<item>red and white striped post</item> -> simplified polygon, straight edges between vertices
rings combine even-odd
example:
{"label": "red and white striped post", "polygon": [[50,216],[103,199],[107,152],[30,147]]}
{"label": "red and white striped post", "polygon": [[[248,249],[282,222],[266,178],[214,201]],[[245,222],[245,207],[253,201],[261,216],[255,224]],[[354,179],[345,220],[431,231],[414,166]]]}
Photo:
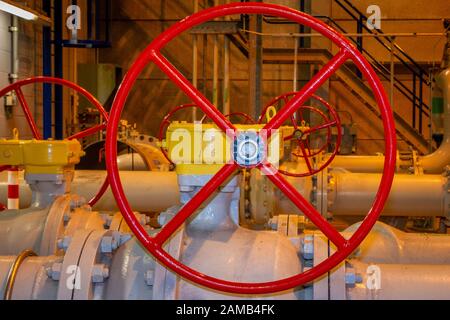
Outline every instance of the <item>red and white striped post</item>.
{"label": "red and white striped post", "polygon": [[17,167],[12,167],[8,169],[8,201],[7,206],[9,210],[15,210],[19,209],[19,171]]}

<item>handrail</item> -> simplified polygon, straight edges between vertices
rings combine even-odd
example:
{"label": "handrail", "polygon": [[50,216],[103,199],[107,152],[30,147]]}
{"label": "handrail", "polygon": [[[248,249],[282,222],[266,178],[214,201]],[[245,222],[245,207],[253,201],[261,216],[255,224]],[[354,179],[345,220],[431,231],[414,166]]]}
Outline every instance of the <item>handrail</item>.
{"label": "handrail", "polygon": [[[427,71],[422,68],[414,59],[405,52],[403,48],[394,43],[393,45],[397,50],[400,53],[412,64],[418,69],[416,70],[411,68],[409,64],[401,57],[396,53],[394,51],[394,56],[401,62],[409,69],[418,76],[423,78],[426,84],[428,85],[430,84],[429,79],[422,75],[427,75]],[[361,17],[363,21],[367,21],[369,19],[365,15],[350,2],[347,0],[342,0],[349,6],[356,12],[357,16],[354,14],[340,2],[341,0],[333,0],[357,22]],[[385,34],[381,29],[377,29],[376,32],[367,27],[367,25],[363,23],[362,26],[365,30],[372,34]],[[374,38],[388,50],[390,51],[393,49],[378,37]],[[385,39],[391,43],[392,43],[390,39],[386,35]],[[419,72],[416,71],[419,70]]]}
{"label": "handrail", "polygon": [[[382,75],[386,80],[390,80],[390,70],[382,64],[368,51],[364,48],[362,48],[362,52],[366,54],[366,56],[370,58],[370,61],[378,73]],[[395,83],[395,87],[409,100],[413,103],[413,97],[408,97],[408,94],[412,96],[415,95],[411,89],[407,87],[404,83],[394,76]],[[316,15],[313,17],[317,18],[327,20],[340,31],[345,34],[348,32],[332,18],[328,16],[322,15]],[[264,17],[264,22],[271,24],[292,24],[292,22],[284,19],[272,18]],[[426,110],[430,110],[430,107],[426,103],[422,103]],[[356,45],[357,45],[357,41],[352,38],[348,38]],[[428,113],[422,109],[422,112],[428,116]]]}

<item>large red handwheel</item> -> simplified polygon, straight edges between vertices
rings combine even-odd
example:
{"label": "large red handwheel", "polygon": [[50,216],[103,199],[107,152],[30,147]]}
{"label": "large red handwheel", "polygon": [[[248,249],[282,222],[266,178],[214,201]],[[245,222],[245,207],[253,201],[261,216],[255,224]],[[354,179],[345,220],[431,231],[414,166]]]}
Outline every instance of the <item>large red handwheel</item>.
{"label": "large red handwheel", "polygon": [[[72,82],[59,78],[39,76],[26,79],[15,82],[0,90],[0,98],[1,98],[10,92],[15,92],[25,115],[25,117],[32,131],[34,138],[38,140],[43,139],[39,131],[28,104],[23,93],[22,88],[24,86],[38,83],[58,85],[69,88],[74,90],[86,98],[100,113],[104,121],[103,123],[75,134],[67,138],[68,140],[81,139],[85,137],[96,133],[106,128],[106,124],[108,120],[108,114],[100,103],[93,95],[83,88]],[[92,206],[99,200],[106,190],[108,186],[108,179],[106,178],[98,193],[88,202]]]}
{"label": "large red handwheel", "polygon": [[[127,73],[117,94],[111,111],[107,129],[106,149],[107,167],[112,190],[119,208],[134,234],[153,256],[167,267],[186,279],[213,289],[231,293],[246,294],[263,294],[283,291],[310,282],[335,267],[356,249],[372,228],[383,208],[392,184],[395,166],[396,146],[395,126],[391,110],[384,89],[371,66],[348,40],[324,23],[308,15],[293,9],[282,6],[262,3],[235,3],[205,10],[186,18],[172,26],[156,38],[140,55]],[[128,95],[139,74],[149,62],[153,62],[213,121],[222,131],[236,132],[236,128],[162,55],[161,50],[168,42],[186,30],[208,21],[225,16],[239,14],[260,14],[281,17],[309,27],[325,36],[340,48],[339,53],[333,57],[289,103],[264,127],[268,136],[305,103],[309,98],[346,60],[351,59],[363,74],[371,87],[378,103],[384,126],[385,140],[385,159],[383,176],[372,207],[363,222],[350,239],[346,239],[326,221],[316,209],[269,163],[261,163],[257,166],[328,238],[336,247],[336,251],[329,258],[303,273],[284,279],[262,283],[240,283],[214,278],[192,269],[173,258],[163,249],[163,245],[170,237],[200,206],[221,184],[241,167],[246,167],[236,160],[223,166],[204,187],[200,189],[192,199],[184,205],[175,217],[166,224],[156,236],[150,236],[137,220],[125,196],[116,162],[117,150],[116,143],[119,121]]]}
{"label": "large red handwheel", "polygon": [[[292,172],[280,169],[279,172],[287,176],[296,177],[305,177],[314,175],[325,169],[333,160],[338,153],[342,139],[342,131],[340,118],[336,110],[325,100],[319,96],[313,94],[310,98],[320,103],[328,112],[328,116],[318,108],[310,106],[302,106],[297,110],[296,117],[290,117],[294,130],[293,134],[284,138],[285,141],[293,141],[297,144],[300,151],[299,153],[295,152],[291,153],[295,156],[304,159],[306,166],[306,172]],[[297,92],[291,92],[275,98],[266,105],[258,121],[262,122],[271,106],[275,106],[282,102],[286,104],[290,101],[290,99],[296,96]],[[336,142],[332,152],[328,154],[326,160],[318,160],[319,163],[314,167],[313,159],[327,149],[332,143],[332,129],[334,126],[337,130]],[[310,139],[312,133],[326,130],[326,141],[319,147],[314,150],[311,148]],[[304,112],[314,113],[318,115],[321,123],[313,127],[304,127]]]}

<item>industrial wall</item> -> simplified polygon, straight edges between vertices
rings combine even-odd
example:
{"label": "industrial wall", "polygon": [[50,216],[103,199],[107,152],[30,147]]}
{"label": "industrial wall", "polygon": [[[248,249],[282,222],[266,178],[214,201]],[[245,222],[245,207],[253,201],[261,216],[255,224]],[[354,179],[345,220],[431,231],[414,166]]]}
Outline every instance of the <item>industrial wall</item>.
{"label": "industrial wall", "polygon": [[[41,73],[41,46],[35,44],[39,43],[41,34],[40,29],[29,23],[20,21],[19,18],[19,69],[18,76],[20,80]],[[3,12],[0,12],[0,86],[3,87],[9,84],[8,78],[11,71],[11,33],[9,30],[11,23],[11,16]],[[14,107],[11,116],[5,115],[4,101],[0,98],[0,137],[10,137],[13,129],[18,127],[21,138],[31,138],[31,132],[25,119],[22,109],[18,105]],[[38,124],[41,125],[41,108],[38,107],[40,94],[35,94],[41,90],[36,86],[26,86],[23,91],[33,114],[37,120]],[[37,95],[37,100],[34,99]]]}
{"label": "industrial wall", "polygon": [[[101,49],[100,62],[118,64],[126,71],[137,56],[158,34],[172,24],[193,12],[193,1],[183,1],[137,0],[123,1],[113,0],[113,49]],[[170,108],[189,101],[162,73],[153,66],[149,66],[144,74],[139,77],[134,91],[129,98],[124,117],[137,123],[139,127],[155,135],[160,121]],[[381,0],[376,2],[382,10],[382,28],[384,32],[443,32],[441,18],[450,16],[450,8],[446,0],[430,0],[427,4],[427,10],[423,10],[423,1],[396,1],[394,6],[393,1]],[[358,123],[359,153],[375,153],[383,150],[383,137],[379,120],[375,117],[367,116],[367,112],[348,91],[340,83],[332,81],[330,85],[335,93],[329,98],[341,110],[350,109],[354,114],[354,121]],[[231,110],[247,112],[248,80],[247,59],[233,46],[231,54]],[[263,102],[267,102],[273,97],[293,89],[293,64],[288,64],[264,64]],[[415,60],[428,64],[439,63],[445,41],[444,37],[410,38],[397,38],[398,42]],[[189,78],[192,77],[192,35],[184,34],[167,46],[163,54]],[[348,32],[356,32],[356,25],[332,0],[315,0],[310,4],[312,15],[328,15],[344,26]],[[208,41],[206,47],[201,36],[199,42],[199,58],[202,59],[205,51],[205,63],[199,66],[199,87],[211,100],[212,96],[212,40]],[[284,39],[264,37],[264,48],[294,48],[293,38]],[[412,117],[412,104],[395,93],[395,107],[407,120]],[[364,38],[364,42],[382,62],[390,63],[390,53],[377,47],[375,40]],[[298,32],[298,28],[283,25],[266,27],[263,32]],[[313,38],[313,47],[331,49],[329,41]],[[277,0],[267,2],[287,5],[299,10],[299,1]],[[363,12],[372,1],[352,1]],[[411,87],[411,78],[398,74],[399,78],[403,79],[407,85]],[[424,101],[428,103],[429,93],[425,91],[423,95]],[[300,73],[299,83],[306,78],[308,74]],[[406,149],[407,145],[400,141],[399,148]],[[389,82],[384,83],[389,95]],[[204,1],[200,1],[200,8],[204,7]],[[179,118],[187,119],[188,115],[183,115]],[[221,69],[220,78],[223,74]]]}
{"label": "industrial wall", "polygon": [[[192,13],[194,9],[194,1],[133,0],[127,1],[111,0],[113,7],[112,35],[113,47],[108,49],[64,49],[64,78],[78,82],[77,63],[110,63],[122,67],[125,73],[140,52],[160,33],[175,22]],[[123,117],[137,123],[140,130],[155,135],[160,121],[170,108],[189,101],[155,66],[151,66],[140,77],[131,95]],[[427,10],[423,10],[423,2],[418,0],[393,2],[385,0],[376,1],[382,11],[382,28],[384,32],[443,32],[441,18],[450,17],[450,7],[446,1],[434,0],[427,1]],[[358,127],[358,152],[363,153],[373,153],[382,151],[383,139],[380,121],[375,117],[368,116],[368,112],[340,82],[331,81],[328,87],[324,88],[324,94],[331,90],[330,101],[340,110],[351,110]],[[20,39],[19,50],[19,78],[42,74],[41,37],[41,26],[19,20]],[[231,110],[248,112],[248,60],[232,45],[231,56]],[[395,41],[418,62],[427,66],[439,63],[445,41],[444,37],[400,37]],[[293,63],[264,65],[263,104],[278,95],[293,90]],[[188,78],[192,78],[192,35],[185,34],[168,45],[164,53]],[[208,98],[212,99],[212,37],[206,42],[200,37],[198,43],[200,61],[204,57],[206,61],[198,66],[199,88]],[[330,16],[349,32],[356,32],[356,25],[333,0],[316,0],[306,4],[313,15]],[[10,16],[0,12],[0,86],[7,85],[10,71],[11,34],[8,29]],[[2,100],[0,104],[0,137],[7,137],[16,126],[23,137],[29,137],[30,133],[20,107],[14,107],[12,118],[6,119]],[[66,135],[76,129],[76,106],[70,92],[64,92],[64,125]],[[40,128],[42,124],[41,86],[27,86],[24,91]],[[285,48],[293,51],[295,39],[264,37],[264,48]],[[364,44],[383,62],[389,64],[390,53],[378,45],[374,39],[364,38]],[[394,108],[408,120],[412,117],[411,103],[396,92]],[[264,32],[299,32],[296,26],[271,26],[264,27]],[[304,83],[317,66],[312,65],[310,69],[300,69],[298,87]],[[324,48],[334,51],[329,41],[312,38],[312,48]],[[395,61],[399,78],[408,86],[412,86],[410,75],[403,75],[398,61]],[[299,1],[287,0],[266,1],[299,9]],[[352,2],[363,12],[374,1],[362,0]],[[42,1],[31,1],[29,5],[38,9]],[[428,104],[429,92],[424,90],[423,99]],[[199,0],[200,8],[205,8],[205,1]],[[386,89],[389,95],[389,82],[384,82]],[[423,133],[428,137],[427,122]],[[63,0],[63,7],[69,4],[70,0]],[[79,5],[84,8],[86,1],[79,1]],[[223,79],[222,65],[218,76]],[[180,119],[188,119],[188,115],[180,115]],[[400,143],[400,148],[405,149],[407,145]],[[220,50],[221,62],[224,53]],[[219,91],[220,102],[223,90]]]}

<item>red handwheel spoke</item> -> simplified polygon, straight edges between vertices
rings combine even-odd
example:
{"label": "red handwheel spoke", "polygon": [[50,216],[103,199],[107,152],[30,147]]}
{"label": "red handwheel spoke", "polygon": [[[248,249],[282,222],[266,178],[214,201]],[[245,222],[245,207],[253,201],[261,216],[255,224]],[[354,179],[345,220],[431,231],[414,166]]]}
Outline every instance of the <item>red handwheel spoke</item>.
{"label": "red handwheel spoke", "polygon": [[27,102],[21,88],[18,87],[14,89],[21,105],[27,121],[32,131],[33,135],[35,139],[40,140],[42,139],[36,124],[34,120]]}
{"label": "red handwheel spoke", "polygon": [[103,130],[106,128],[106,124],[104,123],[102,124],[100,124],[85,130],[77,133],[73,135],[68,138],[69,140],[80,139],[84,138],[88,136]]}
{"label": "red handwheel spoke", "polygon": [[228,130],[235,130],[235,128],[228,119],[225,118],[222,114],[218,112],[215,106],[194,87],[192,83],[187,80],[163,55],[156,51],[152,51],[150,58],[184,93],[197,105],[201,108],[204,113],[213,121],[215,122],[217,126],[225,132]]}
{"label": "red handwheel spoke", "polygon": [[272,130],[278,129],[283,124],[285,120],[302,106],[335,72],[349,57],[348,51],[342,48],[339,53],[332,58],[299,92],[283,107],[283,109],[272,118],[270,122],[265,125],[264,129],[268,130],[268,137],[270,137]]}
{"label": "red handwheel spoke", "polygon": [[333,121],[331,122],[314,127],[304,131],[303,133],[306,134],[310,134],[317,131],[329,128],[333,126],[337,125],[337,121]]}
{"label": "red handwheel spoke", "polygon": [[154,242],[161,247],[167,239],[195,212],[203,202],[207,200],[227,178],[231,176],[237,169],[237,165],[234,163],[232,164],[227,164],[213,176],[207,184],[200,189],[190,201],[183,206],[176,216],[172,218],[154,238]]}
{"label": "red handwheel spoke", "polygon": [[88,205],[92,207],[101,199],[107,190],[109,186],[109,184],[108,175],[107,175],[100,189],[96,195],[91,199],[89,200]]}
{"label": "red handwheel spoke", "polygon": [[338,249],[342,249],[347,245],[348,241],[326,221],[318,211],[280,174],[270,164],[261,167],[262,172],[267,174],[267,176],[289,199],[310,219],[312,223],[320,229],[328,238],[332,242],[336,245]]}
{"label": "red handwheel spoke", "polygon": [[311,163],[309,159],[310,155],[307,154],[306,149],[302,141],[299,141],[299,145],[304,158],[309,171],[311,174],[313,171],[313,169]]}

